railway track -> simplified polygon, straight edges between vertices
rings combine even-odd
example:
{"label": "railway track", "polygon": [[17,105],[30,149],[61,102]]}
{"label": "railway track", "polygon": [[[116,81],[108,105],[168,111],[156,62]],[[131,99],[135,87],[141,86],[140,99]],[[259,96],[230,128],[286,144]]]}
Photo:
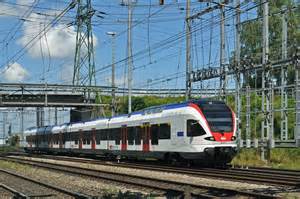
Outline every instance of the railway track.
{"label": "railway track", "polygon": [[295,187],[300,188],[300,171],[284,170],[273,169],[267,168],[259,168],[255,167],[245,168],[214,169],[212,168],[186,168],[170,166],[153,164],[130,163],[126,162],[122,163],[111,162],[89,159],[76,158],[61,156],[42,155],[37,157],[49,159],[53,159],[57,160],[68,161],[83,163],[114,166],[126,168],[130,168],[148,170],[158,171],[163,172],[170,172],[178,174],[182,174],[200,177],[206,177],[220,179],[224,179],[249,182],[258,183],[277,185],[291,186]]}
{"label": "railway track", "polygon": [[32,179],[22,175],[14,173],[11,171],[0,169],[0,177],[2,180],[5,179],[5,182],[1,183],[0,186],[3,192],[8,192],[6,193],[0,193],[2,195],[10,195],[10,198],[19,198],[23,199],[34,198],[45,198],[43,197],[52,198],[70,198],[83,199],[87,199],[91,198],[90,196],[64,189],[60,187]]}
{"label": "railway track", "polygon": [[139,176],[130,174],[119,173],[99,170],[74,166],[58,164],[54,163],[44,162],[32,160],[28,160],[12,157],[2,157],[1,160],[11,161],[17,163],[26,164],[35,167],[53,170],[60,172],[97,179],[106,180],[111,182],[115,182],[132,186],[152,189],[162,191],[166,193],[174,193],[183,195],[188,198],[194,196],[205,198],[226,197],[245,196],[249,197],[264,198],[275,198],[276,196],[269,194],[260,193],[249,191],[240,190],[223,188],[212,187],[193,183],[181,182],[176,181],[167,179],[158,179],[154,177]]}
{"label": "railway track", "polygon": [[13,188],[2,183],[0,183],[0,194],[1,194],[3,198],[15,198],[24,199],[29,198],[26,195],[21,192],[16,190]]}

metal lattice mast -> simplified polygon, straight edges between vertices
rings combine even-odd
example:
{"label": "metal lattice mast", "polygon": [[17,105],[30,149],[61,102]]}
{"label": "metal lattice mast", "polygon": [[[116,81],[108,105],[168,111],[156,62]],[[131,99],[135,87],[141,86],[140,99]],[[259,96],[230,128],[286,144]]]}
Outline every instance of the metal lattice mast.
{"label": "metal lattice mast", "polygon": [[91,0],[77,0],[77,6],[78,6],[77,10],[76,23],[77,26],[76,45],[74,62],[73,85],[90,85],[88,86],[96,85],[95,73],[94,52],[93,38],[91,21],[93,14],[94,16],[95,11],[92,7]]}
{"label": "metal lattice mast", "polygon": [[[286,88],[287,82],[287,66],[288,65],[284,64],[281,67],[281,140],[288,140],[288,114],[287,110],[288,106],[288,97]],[[287,25],[286,6],[283,6],[282,9],[282,60],[286,60],[287,58]]]}

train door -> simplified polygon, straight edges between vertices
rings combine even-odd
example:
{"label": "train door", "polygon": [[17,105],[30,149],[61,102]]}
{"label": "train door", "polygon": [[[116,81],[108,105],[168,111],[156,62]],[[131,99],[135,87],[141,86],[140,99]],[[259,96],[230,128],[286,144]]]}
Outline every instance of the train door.
{"label": "train door", "polygon": [[93,146],[91,146],[94,151],[96,148],[96,130],[97,129],[93,128],[91,134],[92,132],[92,140],[91,145]]}
{"label": "train door", "polygon": [[63,136],[62,132],[59,132],[59,137],[58,141],[59,143],[59,147],[60,149],[63,148]]}
{"label": "train door", "polygon": [[144,123],[143,128],[142,138],[143,142],[143,150],[144,152],[148,152],[150,149],[149,142],[150,144],[150,124],[148,123]]}
{"label": "train door", "polygon": [[127,127],[125,124],[123,127],[122,125],[121,132],[121,150],[123,151],[127,150],[127,142],[128,134]]}
{"label": "train door", "polygon": [[82,149],[83,142],[82,137],[83,136],[82,129],[80,129],[79,132],[79,149]]}

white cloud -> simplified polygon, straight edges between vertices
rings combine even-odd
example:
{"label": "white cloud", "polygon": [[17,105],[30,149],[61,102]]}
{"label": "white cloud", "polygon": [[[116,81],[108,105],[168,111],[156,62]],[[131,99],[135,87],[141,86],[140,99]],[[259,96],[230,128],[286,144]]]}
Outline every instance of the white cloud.
{"label": "white cloud", "polygon": [[[74,26],[69,26],[65,24],[59,24],[54,26],[47,32],[40,35],[38,39],[28,51],[31,57],[36,58],[40,58],[44,52],[45,55],[49,54],[53,58],[73,58],[75,54],[76,36],[76,30]],[[34,21],[25,21],[23,26],[24,28],[24,33],[20,40],[18,41],[22,46],[26,46],[38,33],[43,31],[45,27],[54,18],[52,17],[50,18],[46,16],[42,16],[35,13],[32,13],[29,17],[29,19],[34,19]],[[98,45],[97,44],[97,39],[95,35],[93,35],[94,46]],[[57,13],[49,12],[46,14],[52,15],[56,15]],[[84,48],[83,51],[87,51]]]}
{"label": "white cloud", "polygon": [[39,32],[43,31],[44,27],[49,23],[47,19],[43,19],[38,14],[32,13],[30,17],[35,19],[35,22],[25,21],[23,26],[24,28],[24,32],[23,36],[19,39],[18,43],[22,45],[22,46],[26,46],[32,40],[37,42],[33,42],[33,46],[28,50],[30,56],[34,58],[40,58],[42,55],[42,53],[46,55],[49,53],[52,58],[60,58],[73,57],[75,51],[76,33],[74,27],[67,27],[61,24],[51,28],[46,34],[41,34],[40,38],[35,38]]}
{"label": "white cloud", "polygon": [[[30,56],[34,58],[38,58],[42,57],[42,55],[46,56],[50,53],[51,58],[73,58],[75,54],[76,34],[76,30],[75,26],[70,26],[67,24],[73,20],[62,19],[62,22],[52,26],[48,32],[40,34],[39,38],[35,38],[42,30],[61,12],[53,11],[49,11],[42,14],[32,12],[24,21],[23,26],[23,34],[19,40],[17,40],[17,43],[24,47],[31,47],[28,50]],[[0,17],[7,16],[18,16],[23,17],[24,13],[30,8],[28,6],[34,4],[35,0],[17,0],[16,3],[20,5],[26,5],[24,6],[12,5],[8,4],[0,3],[0,12],[3,13]],[[93,35],[94,48],[97,44],[97,39],[95,35]],[[27,44],[32,40],[34,41],[32,47],[31,45],[27,46]]]}
{"label": "white cloud", "polygon": [[5,81],[12,82],[20,82],[27,78],[29,75],[28,71],[18,63],[17,62],[13,62],[15,63],[10,64],[4,68],[3,77],[7,80]]}
{"label": "white cloud", "polygon": [[64,83],[65,84],[71,84],[73,79],[73,68],[74,66],[70,64],[65,64],[62,69],[61,73],[60,74],[60,78]]}

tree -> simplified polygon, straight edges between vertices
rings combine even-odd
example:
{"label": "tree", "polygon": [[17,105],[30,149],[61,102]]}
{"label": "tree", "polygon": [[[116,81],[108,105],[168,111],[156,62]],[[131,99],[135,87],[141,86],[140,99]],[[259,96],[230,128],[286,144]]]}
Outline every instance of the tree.
{"label": "tree", "polygon": [[10,137],[8,141],[11,147],[12,146],[19,146],[20,139],[18,135],[14,135]]}
{"label": "tree", "polygon": [[[300,19],[299,15],[300,11],[299,2],[297,3],[292,0],[278,0],[274,1],[269,1],[269,37],[270,49],[269,60],[280,60],[282,52],[281,51],[282,33],[281,10],[283,6],[286,6],[287,10],[288,35],[288,39],[287,43],[288,47],[288,57],[292,57],[294,54],[297,47],[300,43]],[[257,18],[253,20],[246,21],[241,24],[241,58],[244,59],[249,58],[255,64],[260,64],[262,59],[262,6],[257,6]],[[261,87],[261,73],[256,76],[249,74],[248,76],[248,80],[251,87],[255,87],[255,77],[256,79],[257,87]],[[294,76],[290,69],[288,72],[288,83],[292,83]],[[274,78],[280,79],[280,73],[276,72],[278,73],[274,73]],[[257,0],[254,2],[258,5],[262,4],[262,1]]]}
{"label": "tree", "polygon": [[[146,108],[146,104],[144,98],[142,97],[132,97],[132,109],[133,113],[135,111],[142,110],[142,109]],[[128,99],[126,99],[124,105],[120,107],[119,111],[117,112],[122,113],[127,113],[128,111]]]}

